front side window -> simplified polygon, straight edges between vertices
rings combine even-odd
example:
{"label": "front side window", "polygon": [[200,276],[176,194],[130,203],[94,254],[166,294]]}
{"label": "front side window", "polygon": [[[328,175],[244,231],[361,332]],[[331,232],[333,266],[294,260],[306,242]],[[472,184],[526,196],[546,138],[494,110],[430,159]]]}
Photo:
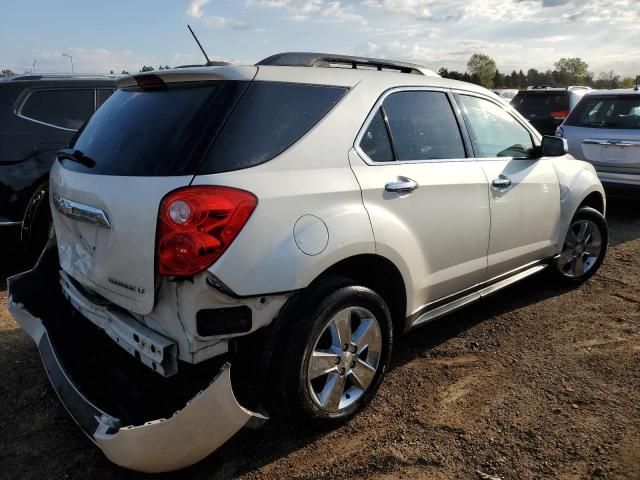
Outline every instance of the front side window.
{"label": "front side window", "polygon": [[514,118],[509,112],[490,101],[477,97],[465,95],[459,95],[459,100],[465,114],[474,145],[476,157],[484,158],[507,157],[528,157],[530,151],[533,147],[533,142],[529,131]]}
{"label": "front side window", "polygon": [[21,116],[58,127],[73,130],[79,129],[94,111],[94,91],[90,89],[73,89],[61,90],[35,90],[27,98],[20,111]]}
{"label": "front side window", "polygon": [[390,95],[383,101],[383,108],[387,116],[393,144],[399,161],[404,161],[438,159],[457,159],[466,157],[464,146],[460,130],[453,111],[446,94],[442,92],[420,91],[401,91]]}

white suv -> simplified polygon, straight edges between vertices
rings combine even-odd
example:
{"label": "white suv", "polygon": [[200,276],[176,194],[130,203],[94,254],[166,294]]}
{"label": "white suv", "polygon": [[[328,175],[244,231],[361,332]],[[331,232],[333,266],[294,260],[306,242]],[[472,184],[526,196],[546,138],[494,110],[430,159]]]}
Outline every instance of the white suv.
{"label": "white suv", "polygon": [[72,417],[113,462],[149,473],[180,468],[202,459],[244,427],[262,423],[268,414],[294,415],[315,422],[341,422],[351,417],[373,397],[390,363],[392,338],[548,267],[558,279],[578,284],[594,274],[605,257],[608,238],[603,190],[592,166],[567,156],[565,140],[540,136],[521,116],[482,87],[437,77],[414,65],[360,58],[307,54],[280,54],[252,66],[227,66],[171,70],[128,77],[82,129],[69,150],[62,151],[51,173],[50,191],[56,235],[33,270],[9,279],[10,311],[38,344],[49,376]]}

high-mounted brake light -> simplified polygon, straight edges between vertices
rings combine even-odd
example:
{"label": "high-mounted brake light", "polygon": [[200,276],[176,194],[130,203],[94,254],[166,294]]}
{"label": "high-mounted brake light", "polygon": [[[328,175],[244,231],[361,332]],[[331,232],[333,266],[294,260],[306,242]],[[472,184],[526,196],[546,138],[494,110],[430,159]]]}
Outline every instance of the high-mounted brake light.
{"label": "high-mounted brake light", "polygon": [[257,205],[257,199],[252,193],[230,187],[214,186],[193,186],[176,190],[167,195],[161,202],[158,223],[157,246],[158,270],[161,275],[185,277],[192,276],[208,268],[222,255],[245,225]]}
{"label": "high-mounted brake light", "polygon": [[152,74],[146,74],[140,75],[133,76],[139,86],[144,90],[166,90],[167,86],[165,82],[158,75]]}
{"label": "high-mounted brake light", "polygon": [[564,120],[569,116],[570,112],[570,110],[563,110],[559,111],[551,112],[550,115],[553,118],[557,120]]}

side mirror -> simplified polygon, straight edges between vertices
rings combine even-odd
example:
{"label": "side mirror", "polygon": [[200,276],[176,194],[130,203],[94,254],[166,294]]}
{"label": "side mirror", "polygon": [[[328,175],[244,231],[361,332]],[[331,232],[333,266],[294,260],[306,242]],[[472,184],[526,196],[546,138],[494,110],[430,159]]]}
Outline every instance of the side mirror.
{"label": "side mirror", "polygon": [[536,146],[531,149],[529,155],[530,159],[538,159],[542,157],[553,157],[562,156],[568,153],[568,144],[566,139],[560,137],[544,135],[540,146]]}
{"label": "side mirror", "polygon": [[554,136],[550,136],[544,135],[542,141],[540,152],[542,157],[554,157],[566,155],[568,152],[568,144],[565,138],[558,137]]}

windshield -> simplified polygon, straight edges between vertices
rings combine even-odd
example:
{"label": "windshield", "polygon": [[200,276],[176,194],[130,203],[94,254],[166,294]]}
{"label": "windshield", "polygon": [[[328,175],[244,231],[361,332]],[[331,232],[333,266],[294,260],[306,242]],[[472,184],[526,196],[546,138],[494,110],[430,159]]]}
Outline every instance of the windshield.
{"label": "windshield", "polygon": [[247,82],[216,81],[197,84],[182,84],[157,90],[144,90],[137,87],[118,90],[97,110],[79,134],[71,147],[87,162],[75,162],[67,158],[60,159],[67,169],[95,174],[129,176],[168,176],[193,174],[212,137],[221,127],[229,113],[248,84]]}
{"label": "windshield", "polygon": [[520,91],[510,103],[519,113],[528,118],[532,115],[539,117],[544,117],[548,116],[553,112],[566,111],[570,109],[568,93],[564,91]]}
{"label": "windshield", "polygon": [[640,95],[618,95],[594,96],[590,95],[584,97],[576,107],[565,123],[565,125],[595,128],[618,129],[640,129]]}

